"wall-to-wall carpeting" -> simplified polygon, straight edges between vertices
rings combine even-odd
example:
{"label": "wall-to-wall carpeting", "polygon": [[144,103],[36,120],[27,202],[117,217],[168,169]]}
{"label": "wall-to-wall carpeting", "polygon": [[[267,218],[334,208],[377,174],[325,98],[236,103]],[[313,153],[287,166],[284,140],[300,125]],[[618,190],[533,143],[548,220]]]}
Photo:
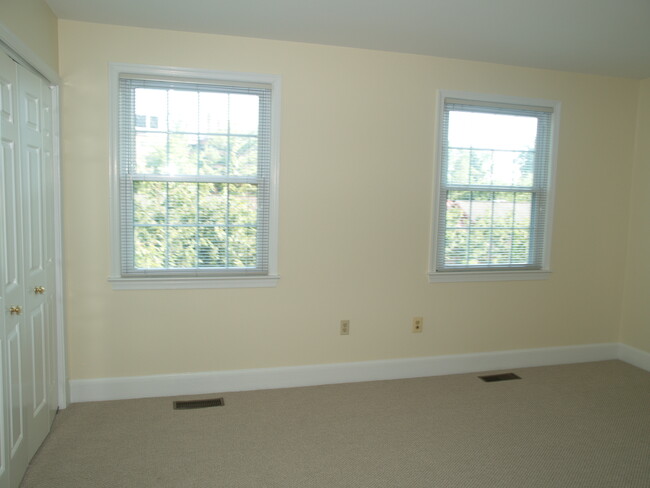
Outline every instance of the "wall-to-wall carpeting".
{"label": "wall-to-wall carpeting", "polygon": [[21,486],[25,488],[126,487],[142,488],[215,487],[321,488],[350,487],[531,488],[535,487],[640,488],[650,487],[650,373],[616,360],[601,362],[514,370],[522,379],[485,383],[475,374],[223,394],[225,406],[191,410],[172,410],[173,398],[163,398],[74,404],[57,416],[51,434],[34,459]]}

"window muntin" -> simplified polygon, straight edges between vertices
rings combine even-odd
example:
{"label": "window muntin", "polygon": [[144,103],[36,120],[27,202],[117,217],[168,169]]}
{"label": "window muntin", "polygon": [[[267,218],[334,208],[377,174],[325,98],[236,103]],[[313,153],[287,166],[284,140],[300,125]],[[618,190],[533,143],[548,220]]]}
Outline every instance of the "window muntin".
{"label": "window muntin", "polygon": [[151,79],[146,76],[120,75],[118,90],[118,145],[120,257],[120,277],[125,278],[173,278],[196,277],[206,278],[261,277],[268,276],[273,266],[271,243],[272,168],[271,127],[272,123],[273,89],[272,84],[205,82]]}
{"label": "window muntin", "polygon": [[547,268],[550,191],[552,160],[551,147],[554,111],[552,104],[536,106],[525,104],[443,97],[441,124],[439,188],[432,254],[431,278],[455,272],[471,272],[538,271]]}

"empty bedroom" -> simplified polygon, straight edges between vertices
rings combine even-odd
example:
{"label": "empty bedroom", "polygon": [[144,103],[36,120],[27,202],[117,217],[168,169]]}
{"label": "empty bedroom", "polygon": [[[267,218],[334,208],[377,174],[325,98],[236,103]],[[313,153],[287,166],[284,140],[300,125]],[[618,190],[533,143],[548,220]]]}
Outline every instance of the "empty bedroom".
{"label": "empty bedroom", "polygon": [[2,309],[0,333],[0,488],[180,487],[647,488],[650,484],[650,3],[646,0],[456,1],[144,0],[0,0],[0,305]]}

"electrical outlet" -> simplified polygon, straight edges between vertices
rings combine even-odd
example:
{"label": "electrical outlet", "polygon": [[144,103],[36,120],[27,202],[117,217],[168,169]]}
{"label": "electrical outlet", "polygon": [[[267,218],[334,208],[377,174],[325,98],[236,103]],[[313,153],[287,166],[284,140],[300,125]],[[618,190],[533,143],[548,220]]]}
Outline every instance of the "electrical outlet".
{"label": "electrical outlet", "polygon": [[412,323],[412,332],[414,333],[418,333],[422,332],[423,326],[423,318],[421,317],[414,317]]}
{"label": "electrical outlet", "polygon": [[349,335],[350,331],[350,321],[348,320],[341,320],[340,325],[340,335]]}

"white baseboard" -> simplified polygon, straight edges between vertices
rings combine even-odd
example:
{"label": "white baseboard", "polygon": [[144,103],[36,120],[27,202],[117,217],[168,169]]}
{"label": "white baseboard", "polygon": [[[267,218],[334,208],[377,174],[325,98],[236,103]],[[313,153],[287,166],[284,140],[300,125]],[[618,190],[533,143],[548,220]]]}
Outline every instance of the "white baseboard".
{"label": "white baseboard", "polygon": [[643,351],[628,345],[623,344],[619,344],[619,349],[618,358],[623,361],[650,372],[650,352]]}
{"label": "white baseboard", "polygon": [[[618,359],[622,345],[615,343],[533,349],[388,360],[289,367],[131,377],[73,380],[68,383],[72,403],[81,402],[184,395],[292,387],[420,377],[508,369]],[[624,346],[624,353],[630,357],[634,356],[640,363],[644,363],[643,352]]]}

